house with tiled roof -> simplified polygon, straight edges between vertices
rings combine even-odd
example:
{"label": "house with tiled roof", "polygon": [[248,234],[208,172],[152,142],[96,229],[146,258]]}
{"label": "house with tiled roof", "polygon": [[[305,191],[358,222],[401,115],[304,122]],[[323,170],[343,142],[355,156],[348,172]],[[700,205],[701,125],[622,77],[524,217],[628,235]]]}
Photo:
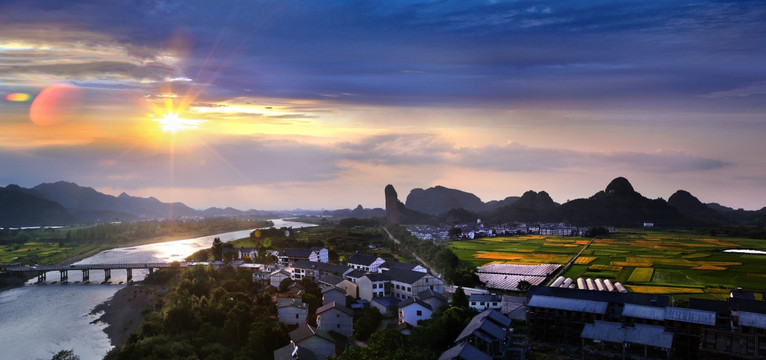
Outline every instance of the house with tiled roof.
{"label": "house with tiled roof", "polygon": [[336,354],[336,339],[326,331],[318,329],[309,325],[304,325],[290,332],[289,331],[289,336],[293,344],[294,344],[299,348],[303,348],[310,351],[319,359],[323,359]]}
{"label": "house with tiled roof", "polygon": [[303,347],[299,347],[292,342],[285,346],[274,351],[274,360],[319,360],[313,352]]}
{"label": "house with tiled roof", "polygon": [[308,306],[299,299],[289,298],[277,298],[277,309],[279,321],[287,325],[295,325],[300,326],[305,325],[308,313]]}
{"label": "house with tiled roof", "polygon": [[416,295],[418,299],[431,305],[432,309],[436,310],[443,306],[447,305],[449,301],[444,294],[428,289],[426,290],[422,291]]}
{"label": "house with tiled roof", "polygon": [[385,260],[379,257],[371,255],[361,254],[357,252],[350,257],[349,258],[347,263],[349,267],[356,269],[362,270],[366,272],[378,272],[379,266],[386,262]]}
{"label": "house with tiled roof", "polygon": [[292,264],[291,278],[294,280],[299,280],[305,277],[309,277],[316,281],[325,275],[331,275],[342,276],[346,273],[351,271],[352,269],[346,266],[305,260],[297,260]]}
{"label": "house with tiled roof", "polygon": [[507,350],[507,346],[511,341],[512,330],[510,327],[511,319],[507,317],[497,310],[490,309],[482,312],[473,317],[469,323],[457,337],[454,343],[467,343],[493,358],[500,359],[504,359]]}
{"label": "house with tiled roof", "polygon": [[433,312],[432,306],[420,300],[410,298],[403,301],[399,304],[399,323],[402,324],[406,323],[413,326],[417,326],[419,321],[422,320],[430,319]]}
{"label": "house with tiled roof", "polygon": [[337,302],[333,301],[320,307],[316,310],[317,320],[316,320],[318,329],[324,330],[329,332],[332,331],[347,337],[350,337],[353,333],[353,311]]}
{"label": "house with tiled roof", "polygon": [[346,307],[346,298],[347,294],[342,288],[333,287],[322,290],[322,302],[324,305],[328,304],[332,302],[336,302]]}

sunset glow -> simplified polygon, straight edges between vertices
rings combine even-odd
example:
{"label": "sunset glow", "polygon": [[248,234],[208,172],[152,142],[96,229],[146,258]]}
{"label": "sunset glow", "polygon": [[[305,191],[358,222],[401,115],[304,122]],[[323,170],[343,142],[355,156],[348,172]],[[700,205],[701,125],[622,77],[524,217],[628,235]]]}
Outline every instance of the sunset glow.
{"label": "sunset glow", "polygon": [[162,130],[167,132],[176,133],[185,130],[189,130],[198,128],[202,121],[198,120],[189,120],[181,118],[175,113],[169,112],[160,119],[156,119],[155,121],[160,124]]}
{"label": "sunset glow", "polygon": [[257,3],[201,2],[186,6],[176,2],[62,2],[56,11],[34,1],[2,1],[0,31],[0,170],[0,185],[36,186],[39,182],[64,180],[114,192],[142,196],[163,195],[162,201],[181,201],[193,207],[226,206],[248,209],[382,207],[384,186],[392,183],[404,198],[410,189],[440,185],[472,192],[486,202],[544,189],[557,202],[591,196],[613,178],[623,175],[648,198],[667,198],[680,188],[706,201],[737,208],[760,209],[766,192],[766,158],[762,157],[766,132],[766,48],[758,34],[766,33],[766,5],[761,1],[615,3],[609,6],[585,1],[534,4],[514,1],[375,2],[363,8],[343,1],[319,2],[309,11],[298,4],[270,1]]}

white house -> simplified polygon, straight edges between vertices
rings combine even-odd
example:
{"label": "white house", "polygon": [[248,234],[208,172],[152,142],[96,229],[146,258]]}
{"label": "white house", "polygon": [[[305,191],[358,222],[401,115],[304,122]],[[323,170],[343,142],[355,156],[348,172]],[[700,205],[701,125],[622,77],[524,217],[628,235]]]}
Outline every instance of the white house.
{"label": "white house", "polygon": [[329,253],[328,249],[321,247],[313,247],[309,249],[312,253],[309,256],[308,260],[314,262],[329,263]]}
{"label": "white house", "polygon": [[390,278],[387,274],[375,273],[368,273],[357,280],[357,285],[359,294],[359,298],[369,301],[376,297],[388,296],[391,294],[390,289]]}
{"label": "white house", "polygon": [[412,326],[417,326],[420,320],[430,319],[433,312],[433,310],[430,305],[420,300],[412,299],[411,298],[401,302],[399,305],[399,323],[402,324],[406,323]]}
{"label": "white house", "polygon": [[356,253],[349,258],[347,263],[349,267],[362,270],[366,272],[379,272],[378,267],[386,261],[381,258],[376,256]]}
{"label": "white house", "polygon": [[469,307],[470,307],[478,311],[483,311],[489,309],[502,310],[502,296],[497,294],[471,294],[469,297]]}
{"label": "white house", "polygon": [[393,296],[402,300],[414,297],[422,291],[429,290],[440,293],[444,293],[444,285],[442,280],[436,278],[430,274],[417,271],[397,270],[392,269],[384,273],[390,277],[390,291]]}

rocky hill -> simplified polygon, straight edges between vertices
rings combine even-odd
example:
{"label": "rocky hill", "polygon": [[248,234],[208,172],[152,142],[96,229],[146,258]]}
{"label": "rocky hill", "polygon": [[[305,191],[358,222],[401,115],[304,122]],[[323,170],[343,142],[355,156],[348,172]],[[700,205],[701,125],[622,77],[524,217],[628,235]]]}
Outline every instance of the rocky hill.
{"label": "rocky hill", "polygon": [[576,224],[599,224],[621,226],[640,226],[645,222],[650,222],[660,226],[669,226],[686,224],[686,220],[680,212],[662,199],[649,199],[636,192],[628,180],[622,177],[618,177],[611,181],[604,190],[597,193],[587,199],[577,199],[563,204],[557,211],[557,216],[560,220]]}
{"label": "rocky hill", "polygon": [[436,186],[426,189],[417,188],[411,190],[405,201],[405,206],[409,209],[423,213],[433,215],[442,215],[452,209],[462,209],[476,213],[493,210],[511,204],[519,199],[519,197],[508,197],[503,200],[496,200],[485,203],[478,197],[471,193],[455,189],[447,188],[443,186]]}
{"label": "rocky hill", "polygon": [[393,186],[389,184],[384,188],[386,211],[386,218],[389,223],[394,224],[426,224],[433,223],[435,219],[431,216],[414,210],[408,209],[405,204],[399,201],[397,193]]}

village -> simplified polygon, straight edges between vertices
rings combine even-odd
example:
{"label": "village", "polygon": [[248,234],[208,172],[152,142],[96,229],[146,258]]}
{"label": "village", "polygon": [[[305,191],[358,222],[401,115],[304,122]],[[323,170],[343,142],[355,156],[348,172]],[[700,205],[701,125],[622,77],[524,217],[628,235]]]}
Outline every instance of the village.
{"label": "village", "polygon": [[[346,265],[329,263],[328,248],[314,247],[309,249],[287,248],[271,252],[277,260],[269,265],[250,263],[246,261],[257,256],[254,248],[225,248],[232,260],[227,263],[220,261],[210,263],[214,267],[230,266],[247,269],[252,272],[253,281],[278,289],[274,299],[279,321],[295,329],[289,332],[291,343],[274,351],[274,359],[321,359],[341,353],[350,345],[354,331],[354,320],[362,314],[365,308],[374,307],[384,317],[380,327],[391,327],[406,335],[423,320],[429,319],[434,313],[450,304],[457,291],[477,313],[454,342],[454,346],[443,353],[438,359],[524,359],[528,350],[526,336],[513,334],[512,319],[523,320],[523,298],[513,296],[492,294],[483,289],[459,289],[447,285],[421,265],[387,261],[377,256],[355,253],[349,257]],[[317,285],[322,293],[321,304],[316,310],[314,322],[310,317],[309,305],[303,302],[306,279]]]}
{"label": "village", "polygon": [[[443,225],[439,226],[407,226],[409,232],[420,240],[431,241],[436,242],[446,240],[470,240],[485,237],[535,234],[540,235],[573,236],[584,236],[591,226],[575,226],[564,223],[524,223],[520,222],[498,225],[486,225],[482,223],[481,219],[477,219],[476,224],[461,224],[450,226]],[[612,226],[606,226],[605,228],[610,233],[614,233],[616,229]]]}

